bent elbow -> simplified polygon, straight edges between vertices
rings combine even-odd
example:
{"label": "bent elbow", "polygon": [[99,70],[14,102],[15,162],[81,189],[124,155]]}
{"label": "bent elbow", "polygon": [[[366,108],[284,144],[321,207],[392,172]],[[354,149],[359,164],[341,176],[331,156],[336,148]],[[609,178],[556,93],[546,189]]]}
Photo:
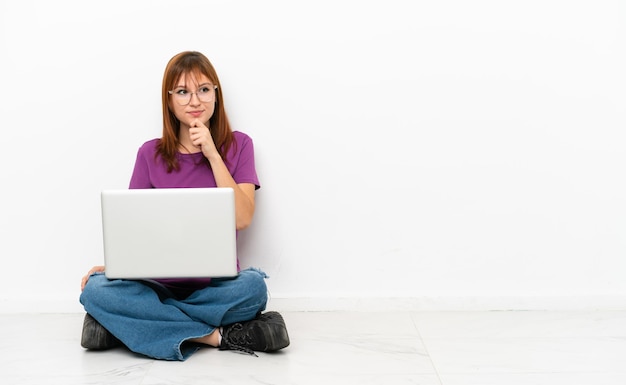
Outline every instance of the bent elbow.
{"label": "bent elbow", "polygon": [[243,230],[249,227],[252,221],[252,218],[250,217],[248,218],[237,218],[236,223],[236,230]]}

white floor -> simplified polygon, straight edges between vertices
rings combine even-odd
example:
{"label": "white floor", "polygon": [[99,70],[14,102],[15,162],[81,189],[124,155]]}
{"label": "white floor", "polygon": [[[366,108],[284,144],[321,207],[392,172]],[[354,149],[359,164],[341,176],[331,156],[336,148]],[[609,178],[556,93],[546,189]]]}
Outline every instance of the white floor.
{"label": "white floor", "polygon": [[258,358],[232,352],[206,348],[198,352],[185,362],[163,362],[135,355],[123,349],[101,352],[87,352],[78,345],[83,314],[0,314],[0,376],[3,384],[57,384],[61,385],[112,384],[162,385],[169,384],[388,384],[461,385],[608,384],[626,384],[626,311],[586,312],[512,312],[395,312],[391,313],[333,312],[283,312],[291,336],[291,346],[277,354],[259,354]]}

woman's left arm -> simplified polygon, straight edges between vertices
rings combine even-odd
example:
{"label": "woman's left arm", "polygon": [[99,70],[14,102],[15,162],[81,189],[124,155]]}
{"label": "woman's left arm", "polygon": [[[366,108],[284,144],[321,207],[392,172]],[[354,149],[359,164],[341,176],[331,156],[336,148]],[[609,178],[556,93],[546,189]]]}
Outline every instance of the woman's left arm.
{"label": "woman's left arm", "polygon": [[241,230],[246,228],[251,224],[255,209],[255,185],[251,183],[243,183],[237,184],[234,180],[222,159],[219,155],[215,157],[208,158],[218,187],[231,187],[234,191],[235,198],[236,226],[237,230]]}
{"label": "woman's left arm", "polygon": [[236,183],[226,165],[217,150],[209,130],[203,123],[196,119],[191,125],[189,129],[190,139],[194,145],[200,147],[204,156],[208,159],[216,181],[217,187],[229,187],[233,189],[235,197],[236,225],[237,230],[241,230],[247,228],[251,223],[254,214],[255,206],[255,194],[256,186],[252,183]]}

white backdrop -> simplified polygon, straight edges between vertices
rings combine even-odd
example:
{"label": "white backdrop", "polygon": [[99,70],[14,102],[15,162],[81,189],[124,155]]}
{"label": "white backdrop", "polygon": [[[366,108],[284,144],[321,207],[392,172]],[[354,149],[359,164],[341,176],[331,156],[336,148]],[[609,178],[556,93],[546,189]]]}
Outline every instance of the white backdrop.
{"label": "white backdrop", "polygon": [[241,263],[266,269],[274,307],[301,309],[400,307],[424,309],[492,309],[582,307],[626,307],[626,185],[624,176],[626,127],[626,14],[624,2],[603,0],[471,1],[280,1],[86,1],[0,0],[0,112],[2,119],[2,186],[0,204],[0,311],[81,311],[78,301],[80,277],[93,265],[102,263],[99,190],[127,187],[138,146],[161,133],[160,88],[164,67],[171,56],[183,50],[200,50],[212,60],[221,78],[227,108],[234,127],[254,137],[261,188],[257,194],[257,215],[251,228],[241,235]]}

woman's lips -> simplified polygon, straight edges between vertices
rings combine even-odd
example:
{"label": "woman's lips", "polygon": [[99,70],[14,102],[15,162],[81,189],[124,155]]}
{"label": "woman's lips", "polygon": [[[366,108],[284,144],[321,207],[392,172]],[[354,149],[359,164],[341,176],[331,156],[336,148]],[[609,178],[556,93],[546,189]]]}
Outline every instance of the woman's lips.
{"label": "woman's lips", "polygon": [[187,112],[191,115],[196,118],[198,118],[201,114],[202,116],[203,111],[189,111],[191,112]]}

